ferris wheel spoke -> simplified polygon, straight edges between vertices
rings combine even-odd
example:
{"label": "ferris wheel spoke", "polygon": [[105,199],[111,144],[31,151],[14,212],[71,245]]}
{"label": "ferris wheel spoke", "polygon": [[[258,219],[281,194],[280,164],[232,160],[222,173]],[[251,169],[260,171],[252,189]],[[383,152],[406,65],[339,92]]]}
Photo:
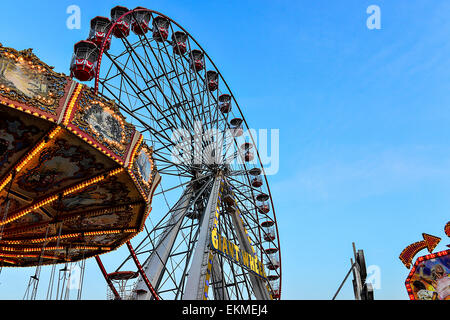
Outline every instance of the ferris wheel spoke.
{"label": "ferris wheel spoke", "polygon": [[234,281],[230,283],[230,278],[225,275],[223,267],[226,265],[218,258],[218,254],[214,254],[212,260],[211,275],[212,281],[211,285],[213,289],[214,298],[218,300],[230,300],[229,286],[232,286]]}
{"label": "ferris wheel spoke", "polygon": [[[231,177],[228,177],[228,181],[232,181],[238,184],[245,189],[246,189],[246,192],[251,193],[252,193],[253,196],[253,192],[261,193],[263,191],[256,189],[258,188],[253,187],[250,185],[238,180]],[[248,200],[252,202],[252,203],[256,208],[257,204],[257,203],[247,198]],[[241,190],[239,191],[243,194],[244,194]]]}
{"label": "ferris wheel spoke", "polygon": [[[189,229],[189,241],[185,235],[181,242],[187,243],[188,246],[180,251],[175,250],[180,246],[177,246],[177,248],[173,249],[168,258],[171,268],[167,268],[168,263],[163,266],[165,274],[161,284],[159,285],[159,289],[160,293],[169,292],[177,292],[177,296],[182,289],[186,273],[187,266],[188,266],[195,241],[198,234],[198,224],[191,220],[190,225],[188,224],[181,228],[180,227],[180,231],[185,229]],[[181,278],[177,281],[175,280],[176,276],[176,271],[179,270],[184,260],[184,267],[181,274]],[[174,264],[174,259],[179,259],[175,266]],[[169,282],[172,284],[171,286]]]}
{"label": "ferris wheel spoke", "polygon": [[[251,227],[247,229],[247,231],[250,231],[253,235],[254,239],[258,238],[257,234],[254,233],[254,229],[260,230],[259,229],[259,224],[257,218],[255,220],[254,216],[258,217],[258,213],[252,214],[250,210],[247,207],[243,200],[238,197],[235,197],[238,203],[244,210],[240,210],[242,218],[245,224],[246,224]],[[241,192],[236,187],[235,192],[236,190],[239,194]],[[246,201],[250,202],[250,201],[246,196],[245,199]],[[250,226],[252,225],[248,222],[251,221],[254,227]]]}
{"label": "ferris wheel spoke", "polygon": [[[123,73],[123,77],[127,83],[138,97],[144,96],[146,99],[146,101],[152,101],[140,88],[134,81],[121,67],[115,60],[111,58],[107,52],[106,51],[106,56],[110,58],[112,63],[114,63],[117,69]],[[153,103],[152,106],[153,107],[163,116],[168,126],[172,128],[176,128],[172,122],[164,115],[163,111],[159,108],[157,104]],[[144,105],[146,103],[141,99],[139,100],[141,100]],[[158,122],[157,122],[160,127],[162,125]],[[169,136],[167,140],[170,140]],[[161,129],[163,129],[162,126]]]}
{"label": "ferris wheel spoke", "polygon": [[[193,121],[199,121],[203,118],[204,121],[206,119],[202,101],[201,101],[196,98],[196,94],[193,88],[193,84],[196,80],[191,77],[192,70],[190,69],[189,62],[187,62],[188,66],[185,65],[185,61],[183,61],[187,58],[183,56],[179,58],[179,63],[173,63],[173,60],[169,59],[177,73],[179,86],[183,93],[187,101],[191,101],[191,105],[187,111],[196,111],[192,115]],[[182,72],[178,68],[178,64],[182,68]],[[199,109],[199,105],[203,109],[201,110]],[[168,55],[170,59],[170,55],[168,54]],[[185,107],[182,105],[183,109]]]}
{"label": "ferris wheel spoke", "polygon": [[[141,57],[130,44],[126,38],[122,39],[125,46],[130,52],[130,56],[132,59],[135,66],[139,65],[136,61],[136,59],[146,72],[147,75],[151,77],[153,82],[155,86],[159,91],[168,107],[173,105],[173,102],[167,97],[158,80],[159,76],[156,77],[158,79],[155,79],[156,71],[154,70],[153,66],[150,61],[145,61],[148,63],[144,63]],[[184,129],[190,127],[186,125],[181,117],[179,119]],[[148,64],[152,67],[153,73],[151,73],[147,66]],[[139,68],[136,69],[140,72],[140,77],[144,77],[144,73],[143,75]],[[167,76],[166,72],[163,72],[163,76]],[[178,103],[180,101],[177,96]],[[153,94],[153,98],[155,98]]]}
{"label": "ferris wheel spoke", "polygon": [[[190,61],[185,57],[183,58],[188,61],[183,61],[183,66],[186,70],[185,77],[186,85],[187,83],[193,101],[197,101],[195,96],[198,95],[198,103],[196,103],[196,106],[200,105],[201,109],[200,112],[197,112],[198,120],[200,120],[203,116],[203,122],[206,122],[206,116],[207,114],[204,106],[204,102],[200,93],[201,91],[199,85],[196,71],[191,69],[190,65],[189,67]],[[187,43],[189,47],[188,53],[190,51],[190,59],[193,60],[192,53],[192,49],[188,40]],[[188,67],[185,66],[184,62],[188,63]],[[195,74],[195,77],[192,77],[192,74]]]}
{"label": "ferris wheel spoke", "polygon": [[[201,118],[202,114],[205,120],[204,112],[199,110],[198,105],[203,106],[202,102],[196,99],[194,91],[192,90],[192,86],[193,80],[189,81],[189,77],[188,76],[191,72],[190,68],[185,66],[182,59],[180,59],[183,70],[181,73],[178,69],[178,65],[171,55],[168,52],[166,44],[162,45],[165,50],[167,57],[168,57],[173,69],[177,73],[178,77],[177,78],[179,87],[185,99],[189,101],[188,94],[191,98],[192,104],[190,105],[187,111],[182,104],[181,106],[184,110],[186,115],[188,115],[190,111],[195,110],[195,114],[197,118],[197,122]],[[163,60],[161,50],[158,50],[161,60]],[[182,84],[181,74],[186,82]],[[186,84],[188,85],[187,88],[188,90],[185,90]],[[160,49],[160,45],[158,43],[158,49]],[[186,91],[190,91],[187,94]],[[192,119],[194,120],[194,116]]]}
{"label": "ferris wheel spoke", "polygon": [[[167,70],[164,63],[161,63],[162,58],[161,51],[157,51],[160,53],[159,59],[149,40],[145,34],[140,38],[145,40],[146,45],[142,45],[145,55],[145,57],[148,59],[142,58],[149,63],[152,69],[155,74],[155,68],[151,62],[152,60],[148,52],[147,48],[149,48],[155,59],[158,64],[158,67],[162,70],[161,74],[155,80],[163,77],[167,80],[167,84],[171,91],[171,94],[175,97],[177,101],[173,106],[178,106],[182,107],[184,105],[183,101],[184,102],[190,103],[186,95],[182,86],[180,85],[179,89],[181,95],[184,95],[184,98],[179,96],[177,90],[175,90],[177,84],[172,82],[176,78],[179,82],[179,75],[174,67],[172,70]],[[185,110],[184,114],[186,122],[187,120],[190,126],[185,126],[184,128],[188,129],[193,127],[192,119],[188,117],[188,114]],[[169,75],[175,72],[175,76],[169,79]],[[179,113],[177,115],[182,122],[184,120]],[[156,86],[156,80],[155,83]]]}
{"label": "ferris wheel spoke", "polygon": [[[151,283],[158,289],[163,273],[164,265],[166,265],[171,251],[177,236],[184,217],[189,207],[189,205],[192,195],[192,191],[189,187],[180,200],[168,214],[170,214],[170,218],[167,223],[167,225],[160,237],[156,246],[151,254],[144,264],[144,269]],[[138,280],[137,289],[145,290],[142,281]],[[140,299],[144,298],[147,299],[147,296],[143,297],[138,295],[137,298]]]}
{"label": "ferris wheel spoke", "polygon": [[[151,44],[148,40],[144,34],[147,44],[147,46],[143,45],[141,46],[145,54],[145,57],[136,52],[133,48],[133,52],[136,57],[145,70],[147,75],[151,77],[153,84],[145,90],[149,90],[154,87],[158,89],[165,99],[167,104],[172,107],[176,105],[182,105],[182,99],[178,96],[177,92],[172,84],[172,79],[177,78],[176,76],[169,79],[169,75],[175,72],[174,70],[168,70],[164,68],[159,61],[158,57],[155,53],[153,48]],[[177,111],[172,115],[176,115],[180,122],[183,128],[188,128],[192,127],[192,123],[188,124],[184,123],[191,120],[188,118],[183,118]],[[151,49],[152,52],[158,63],[158,67],[162,69],[161,75],[156,71],[151,59],[148,53],[147,47]],[[166,83],[170,90],[170,93],[174,99],[174,101],[170,101],[162,87]],[[165,78],[167,82],[159,81],[163,78]],[[147,67],[148,64],[153,72],[151,72]],[[123,40],[124,42],[127,40]]]}
{"label": "ferris wheel spoke", "polygon": [[[147,234],[136,247],[135,250],[136,255],[140,255],[144,253],[152,252],[154,250],[151,249],[144,251],[145,247],[149,245],[149,244],[145,244],[145,240],[150,240],[150,244],[153,249],[155,246],[152,239],[157,239],[162,235],[154,236],[154,235],[159,233],[156,231],[163,230],[169,230],[173,226],[164,225],[164,221],[174,212],[174,208],[171,208],[160,220],[157,224],[152,227],[151,231],[149,231],[146,225],[144,226]],[[131,258],[130,254],[127,259],[119,266],[117,270],[119,270],[124,265],[127,260]],[[188,210],[189,206],[185,207],[177,207],[178,210]],[[160,193],[164,193],[167,191],[163,191]],[[187,192],[185,189],[185,193]]]}
{"label": "ferris wheel spoke", "polygon": [[[248,212],[255,211],[256,214],[257,208],[256,210],[257,205],[255,200],[253,198],[253,194],[247,190],[241,190],[242,186],[249,187],[246,185],[241,183],[241,186],[237,187],[232,185],[233,191],[235,192],[236,198],[237,199],[243,204],[245,203],[243,202],[247,202],[255,209],[253,210],[249,210],[246,208],[245,208]],[[249,193],[251,194],[246,194],[245,192]],[[242,196],[242,200],[241,198]]]}
{"label": "ferris wheel spoke", "polygon": [[[145,131],[150,133],[152,137],[156,139],[159,143],[167,148],[174,147],[175,145],[173,141],[165,134],[162,133],[166,132],[163,130],[159,131],[154,128],[146,123],[140,118],[136,118],[137,121],[144,127],[145,127]],[[134,115],[133,111],[129,109],[127,105],[123,104],[123,101],[119,99],[118,98],[114,92],[107,86],[103,86],[109,93],[118,102],[121,109],[131,116],[135,116]]]}
{"label": "ferris wheel spoke", "polygon": [[[201,196],[205,193],[207,189],[210,185],[212,181],[210,177],[206,176],[201,177],[201,178],[189,181],[189,183],[193,185],[198,181],[207,179],[203,186],[198,190],[193,193],[190,199],[189,203],[187,203],[185,207],[182,207],[175,205],[175,207],[169,210],[169,212],[147,233],[151,234],[155,233],[159,230],[165,230],[166,233],[171,232],[174,226],[173,221],[169,220],[168,222],[165,222],[168,217],[172,217],[175,209],[179,213],[182,209],[185,214]],[[141,243],[136,249],[137,253],[140,248]],[[169,190],[165,190],[160,193],[167,193]],[[182,201],[183,195],[178,202]],[[189,191],[185,191],[185,193]],[[184,213],[183,219],[185,215]]]}
{"label": "ferris wheel spoke", "polygon": [[[188,104],[190,109],[194,107],[196,111],[197,116],[201,115],[200,114],[197,105],[191,91],[191,96],[193,99],[191,104],[189,104],[189,100],[188,95],[185,90],[182,84],[180,79],[181,75],[186,75],[188,69],[182,64],[183,69],[184,69],[182,73],[179,72],[177,64],[176,58],[171,55],[168,51],[167,47],[164,43],[163,47],[166,54],[169,59],[172,69],[176,73],[176,77],[173,77],[177,80],[179,89],[185,100]],[[161,68],[165,68],[165,64],[160,62],[163,58],[160,50],[158,50],[160,58],[158,60],[157,56],[151,46],[150,47],[152,50],[153,55],[156,57],[159,64]],[[187,118],[189,116],[189,112],[184,108],[184,104],[180,103],[180,107],[182,107]],[[149,44],[149,41],[146,35],[144,35],[147,44]],[[191,117],[191,124],[193,120]],[[159,43],[157,48],[159,49]],[[173,81],[169,81],[170,84]],[[167,70],[164,71],[167,73]]]}
{"label": "ferris wheel spoke", "polygon": [[212,177],[212,173],[209,174],[203,175],[202,174],[199,178],[193,179],[189,181],[176,186],[165,190],[160,192],[155,193],[154,196],[156,196],[162,193],[166,193],[173,190],[177,189],[183,186],[197,182],[203,180],[207,179]]}
{"label": "ferris wheel spoke", "polygon": [[[192,178],[193,174],[189,167],[184,166],[170,161],[166,161],[160,159],[156,161],[158,168],[161,166],[161,173],[167,174],[169,175],[173,175],[185,178]],[[167,168],[170,166],[174,166],[174,169],[170,170]],[[161,163],[166,165],[166,167],[162,167]]]}

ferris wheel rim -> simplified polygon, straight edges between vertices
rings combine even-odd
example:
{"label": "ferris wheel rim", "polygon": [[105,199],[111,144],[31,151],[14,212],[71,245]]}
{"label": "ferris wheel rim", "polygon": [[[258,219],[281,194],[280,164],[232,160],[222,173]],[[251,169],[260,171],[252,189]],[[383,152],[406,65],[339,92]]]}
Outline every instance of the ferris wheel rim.
{"label": "ferris wheel rim", "polygon": [[[102,63],[102,59],[107,45],[107,39],[112,38],[112,33],[115,27],[123,18],[136,12],[148,12],[165,18],[182,30],[198,47],[211,64],[226,87],[236,106],[243,123],[249,132],[249,136],[255,149],[256,153],[262,172],[270,201],[274,225],[276,233],[279,263],[279,268],[277,272],[279,275],[279,288],[278,290],[279,298],[281,298],[282,278],[282,270],[281,247],[278,225],[274,203],[264,166],[261,160],[260,154],[252,134],[251,133],[247,122],[236,98],[228,84],[212,59],[195,38],[182,26],[171,18],[160,12],[146,8],[138,7],[127,12],[118,18],[115,22],[111,24],[104,40],[101,46],[97,61],[94,92],[98,94],[100,79],[100,71]],[[257,214],[258,224],[260,224],[260,219]],[[259,238],[262,239],[261,234],[261,230],[259,230],[260,235]],[[248,179],[248,172],[244,172]],[[263,249],[262,243],[261,248]]]}

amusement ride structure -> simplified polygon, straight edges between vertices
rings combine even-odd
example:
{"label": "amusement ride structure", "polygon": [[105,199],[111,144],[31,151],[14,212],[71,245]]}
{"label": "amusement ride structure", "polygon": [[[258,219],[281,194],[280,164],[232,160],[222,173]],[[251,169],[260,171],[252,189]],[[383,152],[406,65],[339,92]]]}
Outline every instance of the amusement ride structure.
{"label": "amusement ride structure", "polygon": [[[180,25],[163,14],[140,7],[132,10],[119,6],[111,9],[111,17],[94,17],[88,38],[75,44],[70,77],[56,73],[29,50],[20,51],[0,46],[0,202],[0,264],[5,267],[36,267],[36,272],[30,279],[25,298],[36,299],[42,265],[52,268],[47,298],[63,297],[63,286],[70,280],[60,276],[55,290],[56,265],[80,264],[84,273],[84,259],[95,258],[106,281],[110,299],[259,300],[281,299],[281,252],[276,218],[271,193],[254,137],[234,96],[218,69],[197,41]],[[108,254],[123,245],[129,251],[118,259],[114,270],[108,270],[102,261],[102,254]],[[74,80],[94,83],[91,88]],[[163,205],[154,205],[158,198]]]}

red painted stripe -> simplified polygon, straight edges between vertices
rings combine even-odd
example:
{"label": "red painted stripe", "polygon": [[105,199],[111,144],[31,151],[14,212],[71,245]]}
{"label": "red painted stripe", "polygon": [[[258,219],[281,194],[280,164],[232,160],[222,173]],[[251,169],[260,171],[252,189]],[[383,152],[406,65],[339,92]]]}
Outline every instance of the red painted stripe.
{"label": "red painted stripe", "polygon": [[127,240],[127,245],[129,250],[136,265],[138,269],[138,270],[147,286],[155,299],[158,300],[160,300],[160,298],[151,284],[146,275],[140,263],[130,242],[128,241]]}
{"label": "red painted stripe", "polygon": [[107,273],[99,256],[95,256],[95,258],[104,277],[109,287],[112,291],[116,299],[117,300],[121,300],[121,298],[119,294],[114,286],[112,282],[109,278]]}

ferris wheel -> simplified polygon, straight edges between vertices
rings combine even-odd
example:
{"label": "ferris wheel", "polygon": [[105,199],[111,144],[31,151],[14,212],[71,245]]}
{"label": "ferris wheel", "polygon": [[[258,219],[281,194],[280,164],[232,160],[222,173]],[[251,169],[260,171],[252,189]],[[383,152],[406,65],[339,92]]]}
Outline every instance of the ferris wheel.
{"label": "ferris wheel", "polygon": [[202,47],[182,26],[163,14],[140,7],[133,10],[118,6],[111,10],[111,17],[95,17],[91,22],[91,29],[87,40],[75,44],[70,76],[80,81],[94,81],[95,94],[114,100],[123,115],[142,133],[145,143],[152,147],[152,155],[161,180],[153,195],[153,208],[139,237],[127,242],[128,254],[118,261],[115,270],[107,270],[98,256],[96,258],[108,285],[111,299],[229,299],[236,300],[261,299],[281,299],[281,252],[275,211],[267,179],[255,142],[242,111],[229,87],[218,69]]}

